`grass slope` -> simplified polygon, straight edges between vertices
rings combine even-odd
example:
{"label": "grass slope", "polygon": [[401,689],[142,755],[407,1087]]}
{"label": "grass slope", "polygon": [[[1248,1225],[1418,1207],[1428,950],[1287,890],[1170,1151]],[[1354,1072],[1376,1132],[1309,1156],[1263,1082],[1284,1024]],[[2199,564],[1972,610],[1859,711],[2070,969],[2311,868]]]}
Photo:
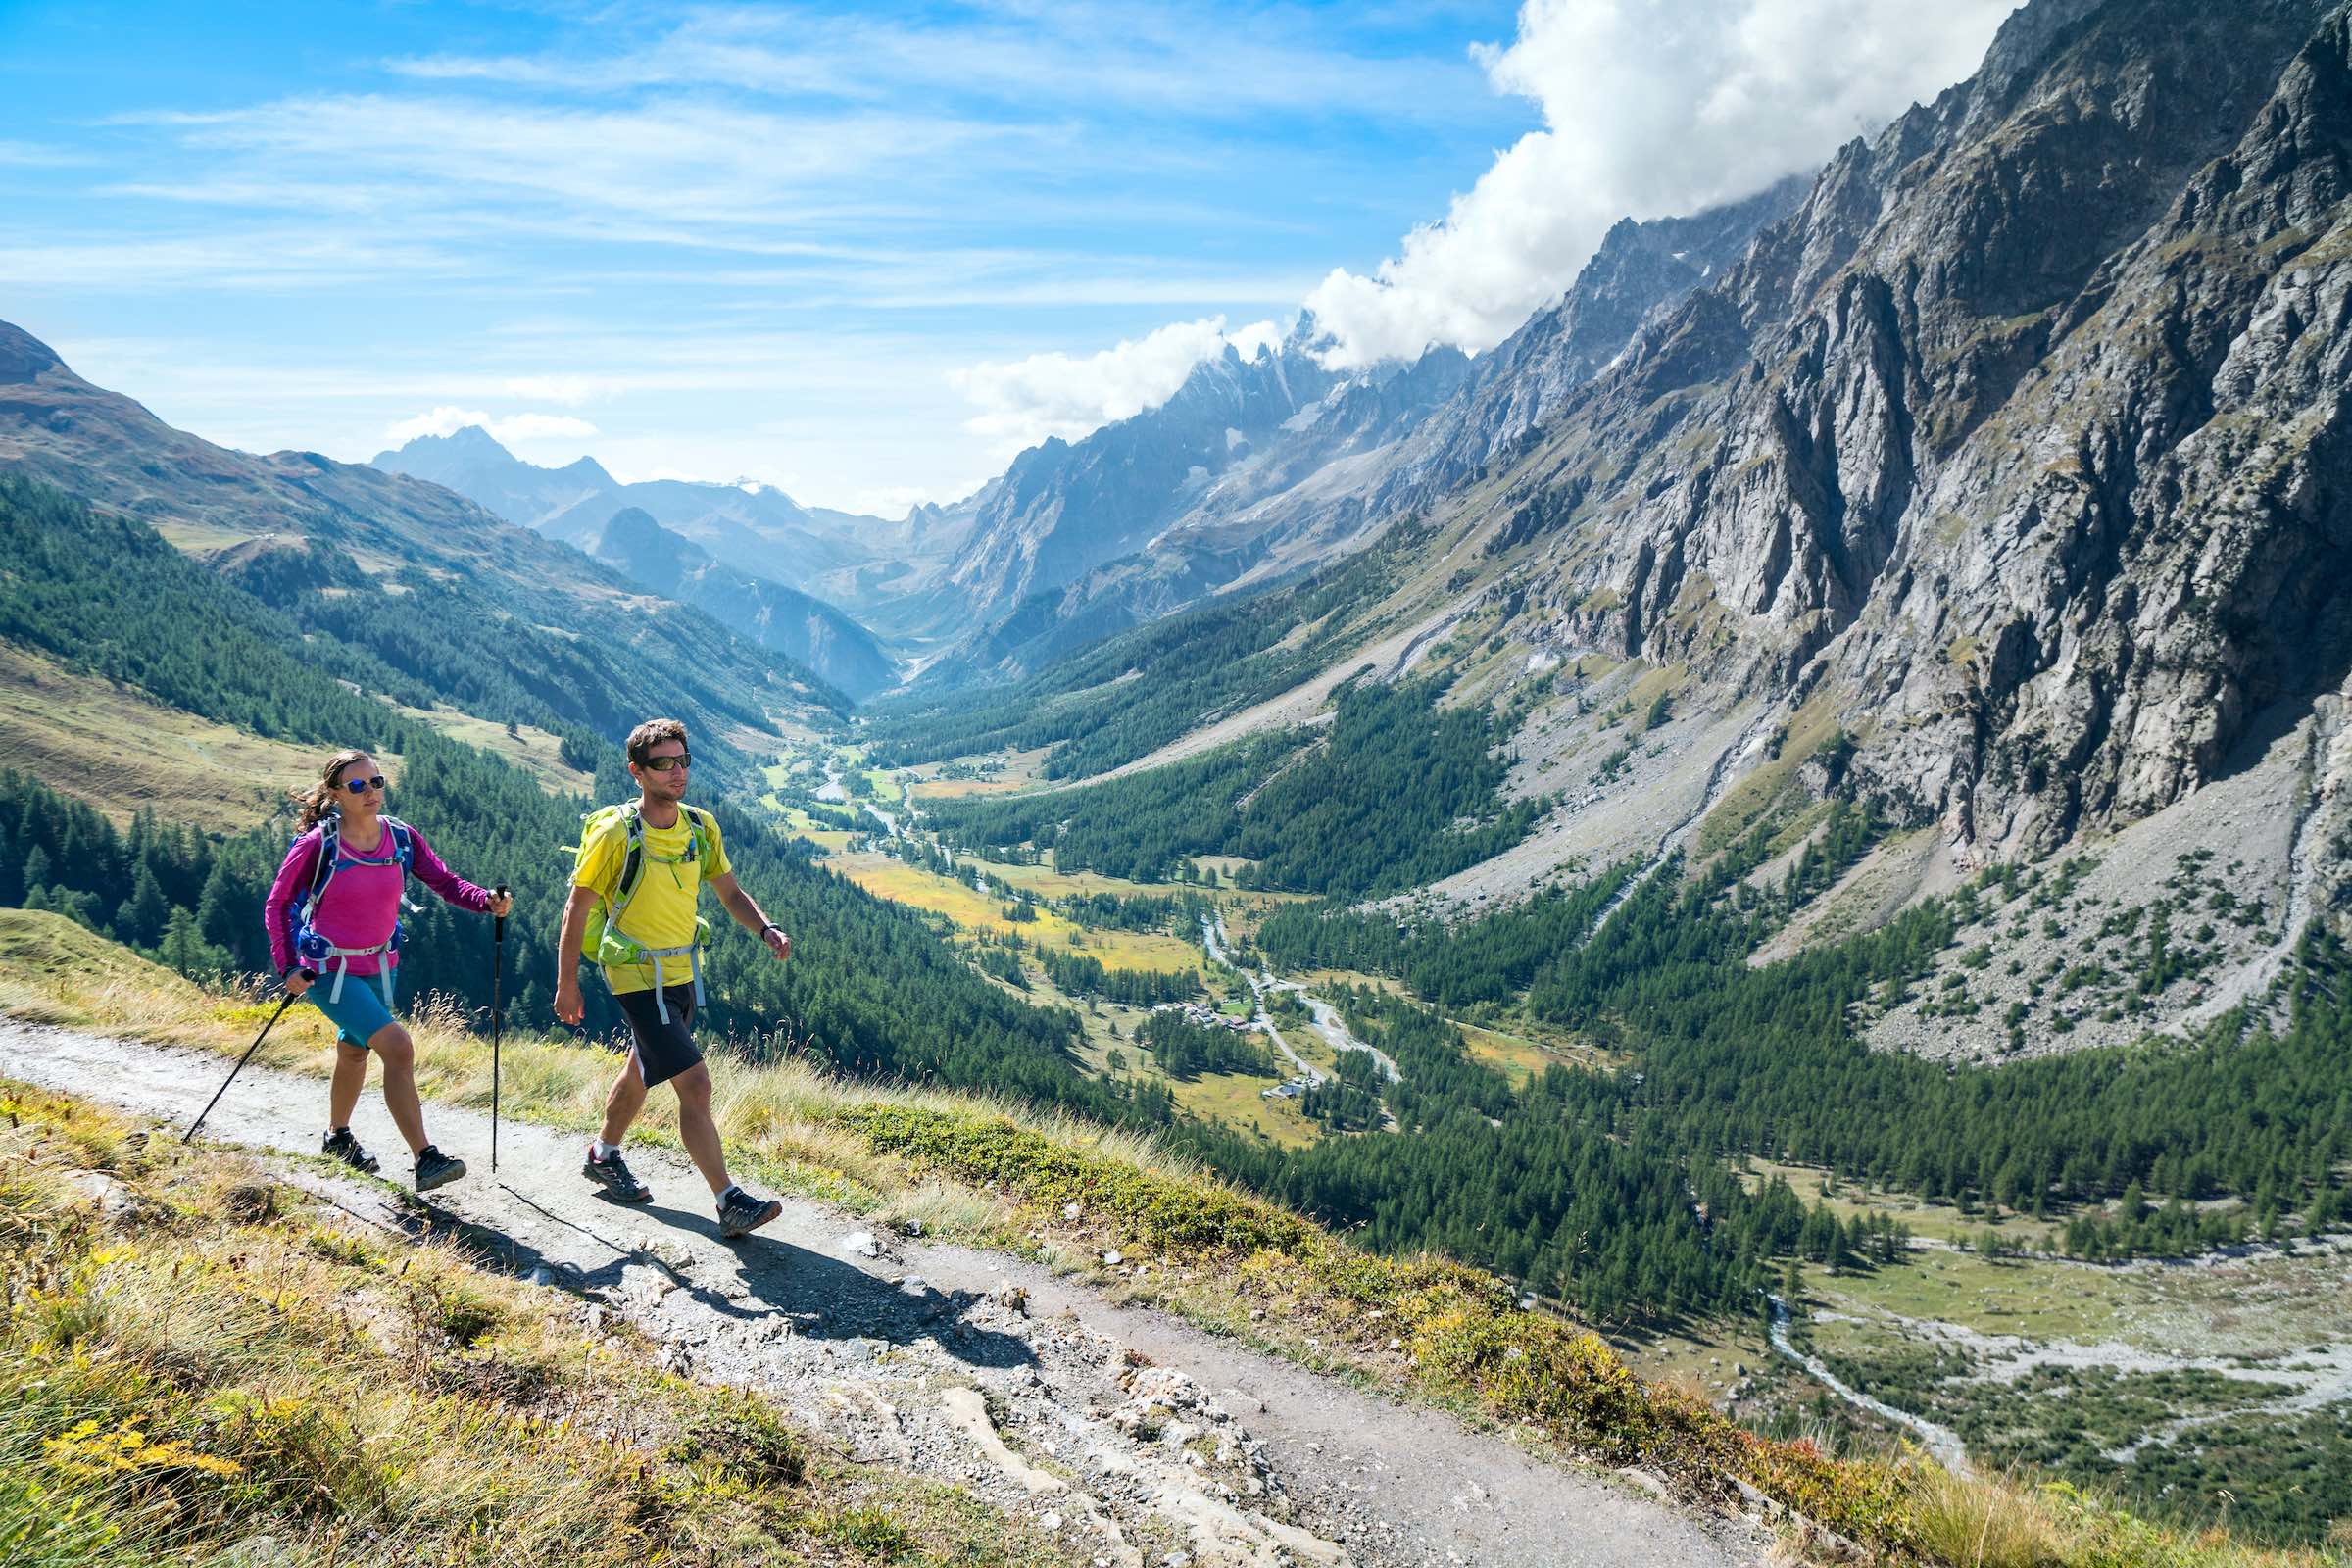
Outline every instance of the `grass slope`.
{"label": "grass slope", "polygon": [[219,1561],[636,1564],[641,1562],[1043,1564],[1066,1560],[1029,1527],[950,1489],[828,1458],[756,1394],[672,1377],[634,1332],[584,1321],[567,1298],[478,1268],[465,1252],[361,1224],[250,1158],[148,1137],[100,1109],[0,1081],[0,1559],[20,1568],[86,1568]]}
{"label": "grass slope", "polygon": [[0,641],[0,765],[28,772],[122,822],[150,807],[207,831],[237,831],[270,814],[290,789],[316,780],[318,749],[261,737],[202,718],[97,674],[73,671],[43,653],[14,642]]}
{"label": "grass slope", "polygon": [[[1642,1384],[1598,1338],[1547,1312],[1521,1310],[1500,1280],[1451,1262],[1369,1255],[1300,1216],[1231,1188],[1135,1136],[966,1096],[884,1088],[824,1076],[798,1062],[752,1068],[720,1051],[713,1063],[721,1129],[759,1178],[869,1212],[918,1215],[939,1236],[1076,1261],[1112,1245],[1152,1271],[1116,1286],[1331,1371],[1372,1378],[1603,1463],[1644,1465],[1693,1498],[1732,1499],[1743,1487],[1896,1560],[2035,1568],[2342,1564],[2343,1553],[2263,1551],[2211,1532],[2192,1539],[2160,1530],[2078,1493],[1957,1479],[1913,1454],[1889,1460],[1833,1459],[1808,1443],[1769,1441],[1725,1420],[1690,1396]],[[240,1051],[266,1006],[248,999],[142,984],[138,971],[86,964],[44,970],[0,962],[0,1010],[228,1052]],[[502,1097],[507,1112],[583,1127],[595,1118],[610,1061],[562,1043],[509,1041]],[[449,1018],[417,1019],[419,1080],[429,1098],[478,1104],[488,1102],[488,1049]],[[318,1045],[273,1037],[264,1055],[281,1065],[324,1070]],[[23,949],[55,916],[14,914]],[[675,1136],[657,1110],[648,1133]]]}

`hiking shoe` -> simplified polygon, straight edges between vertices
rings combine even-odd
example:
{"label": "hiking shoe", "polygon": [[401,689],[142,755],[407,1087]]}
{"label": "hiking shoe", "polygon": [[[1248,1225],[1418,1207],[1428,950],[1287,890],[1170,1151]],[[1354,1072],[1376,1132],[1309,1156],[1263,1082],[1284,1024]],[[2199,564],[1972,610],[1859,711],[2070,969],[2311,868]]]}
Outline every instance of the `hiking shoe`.
{"label": "hiking shoe", "polygon": [[416,1156],[415,1190],[421,1194],[453,1183],[466,1175],[466,1166],[462,1159],[443,1154],[434,1147],[429,1145]]}
{"label": "hiking shoe", "polygon": [[718,1206],[718,1223],[720,1236],[730,1239],[739,1238],[778,1217],[782,1209],[781,1201],[771,1199],[761,1200],[738,1187]]}
{"label": "hiking shoe", "polygon": [[582,1173],[618,1202],[643,1202],[652,1197],[650,1188],[636,1178],[624,1162],[617,1149],[610,1155],[602,1159],[596,1158],[593,1143],[582,1164]]}
{"label": "hiking shoe", "polygon": [[379,1161],[363,1148],[348,1127],[333,1129],[324,1138],[320,1151],[324,1156],[338,1160],[365,1174],[375,1174],[379,1168]]}

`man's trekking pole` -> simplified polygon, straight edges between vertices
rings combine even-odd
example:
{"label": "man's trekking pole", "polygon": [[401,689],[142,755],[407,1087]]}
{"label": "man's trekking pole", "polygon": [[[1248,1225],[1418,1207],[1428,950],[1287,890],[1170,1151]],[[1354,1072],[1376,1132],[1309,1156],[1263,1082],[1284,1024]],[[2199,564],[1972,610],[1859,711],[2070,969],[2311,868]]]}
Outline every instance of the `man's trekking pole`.
{"label": "man's trekking pole", "polygon": [[[282,1000],[278,1008],[264,1025],[223,1083],[183,1136],[183,1145],[190,1143],[234,1079],[254,1054],[271,1028],[296,998],[290,991]],[[317,977],[305,968],[304,973],[315,981]]]}
{"label": "man's trekking pole", "polygon": [[[493,1095],[491,1150],[491,1167],[494,1175],[498,1166],[498,1136],[501,1035],[502,1031],[501,987],[503,976],[503,946],[506,915],[496,915],[494,919],[494,959],[491,1015],[493,1034]],[[508,895],[508,887],[502,883],[495,889],[497,897],[504,898]]]}

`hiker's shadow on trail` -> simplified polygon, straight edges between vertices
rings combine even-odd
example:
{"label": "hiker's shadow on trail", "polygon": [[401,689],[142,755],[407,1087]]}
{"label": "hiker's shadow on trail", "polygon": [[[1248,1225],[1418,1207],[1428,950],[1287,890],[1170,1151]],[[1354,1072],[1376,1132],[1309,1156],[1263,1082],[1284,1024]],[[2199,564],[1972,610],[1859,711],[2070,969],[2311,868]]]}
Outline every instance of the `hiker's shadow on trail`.
{"label": "hiker's shadow on trail", "polygon": [[424,1201],[429,1225],[524,1277],[543,1267],[559,1286],[575,1294],[622,1291],[630,1267],[655,1270],[704,1307],[725,1318],[746,1323],[771,1322],[800,1338],[831,1342],[877,1341],[904,1347],[928,1338],[949,1354],[974,1367],[1003,1368],[1036,1363],[1036,1354],[1025,1339],[969,1322],[966,1314],[979,1298],[968,1292],[942,1293],[916,1278],[898,1286],[836,1258],[756,1233],[724,1244],[733,1265],[733,1289],[705,1278],[713,1271],[702,1256],[685,1264],[627,1239],[637,1220],[660,1222],[686,1234],[717,1239],[711,1218],[652,1203],[612,1207],[613,1224],[593,1226],[564,1217],[509,1188],[505,1189],[549,1221],[599,1242],[610,1256],[592,1270],[550,1257],[516,1236]]}

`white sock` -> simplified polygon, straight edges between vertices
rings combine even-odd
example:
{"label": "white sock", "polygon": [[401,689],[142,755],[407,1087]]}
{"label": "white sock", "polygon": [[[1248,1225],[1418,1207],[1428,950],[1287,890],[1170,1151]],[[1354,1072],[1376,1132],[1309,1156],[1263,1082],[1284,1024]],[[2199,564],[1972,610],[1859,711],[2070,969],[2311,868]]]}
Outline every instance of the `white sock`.
{"label": "white sock", "polygon": [[619,1152],[619,1146],[607,1144],[600,1139],[594,1139],[592,1143],[592,1154],[595,1159],[602,1161],[611,1158]]}

